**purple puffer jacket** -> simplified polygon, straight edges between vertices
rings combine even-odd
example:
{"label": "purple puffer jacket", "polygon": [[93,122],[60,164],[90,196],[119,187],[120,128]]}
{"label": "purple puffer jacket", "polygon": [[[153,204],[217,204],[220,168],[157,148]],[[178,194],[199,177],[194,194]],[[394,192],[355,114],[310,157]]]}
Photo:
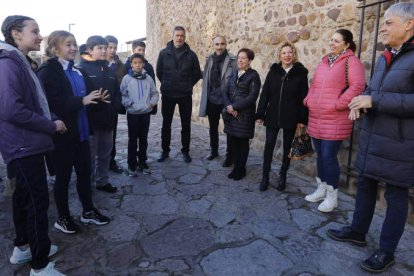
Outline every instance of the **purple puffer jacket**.
{"label": "purple puffer jacket", "polygon": [[29,64],[22,54],[16,49],[4,43],[0,43],[0,151],[5,162],[8,163],[16,159],[38,154],[45,153],[53,149],[52,135],[56,132],[55,124],[44,116],[40,107],[34,82],[29,73]]}

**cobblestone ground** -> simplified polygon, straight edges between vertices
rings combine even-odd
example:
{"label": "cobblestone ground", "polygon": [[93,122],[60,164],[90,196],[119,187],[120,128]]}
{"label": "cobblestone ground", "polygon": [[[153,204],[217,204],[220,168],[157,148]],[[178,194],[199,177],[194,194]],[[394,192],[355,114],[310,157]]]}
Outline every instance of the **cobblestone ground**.
{"label": "cobblestone ground", "polygon": [[[248,162],[248,176],[240,182],[227,179],[228,169],[221,166],[223,160],[225,140],[221,137],[220,158],[212,161],[205,160],[209,150],[208,129],[193,124],[191,148],[192,163],[184,163],[180,151],[180,127],[178,118],[174,118],[171,158],[165,163],[155,162],[160,153],[160,131],[161,119],[159,114],[152,118],[149,137],[149,165],[152,171],[151,175],[140,175],[134,178],[125,175],[111,174],[110,179],[120,190],[112,195],[94,190],[93,195],[96,206],[113,221],[105,226],[82,225],[82,234],[66,235],[52,228],[57,216],[52,193],[49,211],[50,221],[50,235],[53,242],[59,246],[59,251],[52,259],[60,270],[69,275],[277,275],[364,275],[359,266],[359,262],[369,256],[378,245],[379,235],[384,212],[377,211],[367,238],[369,243],[368,247],[363,248],[332,241],[326,236],[325,231],[331,227],[338,227],[351,221],[354,199],[340,192],[339,210],[329,214],[324,214],[316,211],[317,205],[304,202],[304,195],[315,188],[314,180],[295,171],[289,171],[287,191],[282,194],[272,187],[266,192],[259,192],[258,187],[261,176],[262,153],[251,150]],[[1,246],[0,265],[0,275],[29,275],[29,265],[11,265],[8,260],[12,251],[13,232],[11,205],[11,198],[4,189],[4,180],[0,185],[0,242]],[[396,254],[397,264],[384,275],[414,275],[414,228],[408,225]],[[127,145],[127,130],[124,116],[121,116],[118,132],[117,160],[126,169]],[[70,191],[70,204],[72,213],[78,221],[81,209],[73,182]],[[280,164],[275,162],[270,179],[273,185],[277,182],[277,173]],[[0,175],[5,176],[5,167],[1,164]]]}

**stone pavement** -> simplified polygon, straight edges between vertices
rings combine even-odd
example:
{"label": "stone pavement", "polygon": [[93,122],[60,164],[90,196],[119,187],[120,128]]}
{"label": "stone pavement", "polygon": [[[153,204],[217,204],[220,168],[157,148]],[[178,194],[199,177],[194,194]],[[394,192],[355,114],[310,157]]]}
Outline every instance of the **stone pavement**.
{"label": "stone pavement", "polygon": [[[94,190],[94,200],[98,208],[111,217],[112,222],[105,226],[81,225],[83,233],[75,235],[66,235],[54,229],[53,224],[56,219],[56,211],[52,192],[49,211],[50,219],[50,235],[53,242],[59,246],[59,251],[52,259],[60,270],[69,275],[294,275],[366,275],[359,269],[359,262],[369,256],[377,246],[383,217],[383,211],[377,211],[367,238],[369,243],[368,247],[362,248],[330,240],[325,233],[326,229],[350,223],[355,199],[340,192],[340,201],[338,210],[330,214],[324,214],[317,211],[317,203],[311,204],[304,201],[304,195],[314,189],[316,185],[312,179],[292,170],[288,176],[287,192],[281,193],[272,187],[266,192],[259,192],[258,187],[261,176],[262,153],[251,150],[248,162],[248,176],[240,182],[227,179],[229,168],[222,168],[225,141],[224,136],[220,137],[222,155],[218,160],[206,161],[209,147],[208,130],[204,126],[193,125],[192,132],[191,155],[194,161],[189,164],[183,163],[181,154],[179,118],[174,118],[170,158],[166,163],[155,162],[160,152],[160,134],[161,116],[152,117],[149,138],[149,165],[152,170],[152,175],[140,175],[134,178],[123,175],[111,174],[111,182],[119,187],[118,193],[112,195]],[[8,260],[12,251],[13,232],[11,205],[11,197],[4,195],[4,180],[0,185],[1,189],[0,202],[0,275],[29,275],[29,265],[11,265]],[[397,264],[386,275],[414,275],[414,228],[408,225],[396,254]],[[126,168],[127,144],[127,130],[124,116],[120,117],[117,160]],[[78,221],[81,210],[73,182],[70,191],[70,204],[72,213]],[[279,162],[274,162],[271,177],[272,184],[276,184]],[[0,176],[6,175],[3,163],[0,168]]]}

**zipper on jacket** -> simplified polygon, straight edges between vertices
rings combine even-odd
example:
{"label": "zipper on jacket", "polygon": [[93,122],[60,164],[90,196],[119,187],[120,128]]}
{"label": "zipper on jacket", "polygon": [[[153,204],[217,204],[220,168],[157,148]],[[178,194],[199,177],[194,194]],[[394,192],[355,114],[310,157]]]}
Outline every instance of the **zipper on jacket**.
{"label": "zipper on jacket", "polygon": [[283,91],[284,85],[285,80],[287,80],[288,76],[287,77],[288,73],[284,73],[286,74],[282,77],[282,82],[280,90],[279,100],[278,115],[278,125],[280,128],[280,122],[281,108],[281,104]]}

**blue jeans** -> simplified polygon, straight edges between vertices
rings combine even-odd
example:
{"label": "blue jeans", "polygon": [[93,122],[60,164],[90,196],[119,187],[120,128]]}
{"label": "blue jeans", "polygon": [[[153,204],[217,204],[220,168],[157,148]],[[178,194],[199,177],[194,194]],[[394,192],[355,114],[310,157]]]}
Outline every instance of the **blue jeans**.
{"label": "blue jeans", "polygon": [[[408,188],[386,184],[384,197],[386,198],[387,206],[386,215],[383,224],[380,239],[380,248],[389,254],[393,254],[396,249],[404,230],[405,225],[408,214],[408,198],[409,192]],[[368,232],[374,214],[377,196],[378,184],[377,180],[359,176],[357,180],[357,190],[355,206],[351,228],[353,231],[364,234]]]}
{"label": "blue jeans", "polygon": [[316,150],[317,156],[317,170],[318,176],[321,180],[331,186],[335,189],[337,189],[339,180],[340,173],[340,169],[339,164],[337,157],[340,147],[342,140],[324,140],[312,138],[313,143]]}

